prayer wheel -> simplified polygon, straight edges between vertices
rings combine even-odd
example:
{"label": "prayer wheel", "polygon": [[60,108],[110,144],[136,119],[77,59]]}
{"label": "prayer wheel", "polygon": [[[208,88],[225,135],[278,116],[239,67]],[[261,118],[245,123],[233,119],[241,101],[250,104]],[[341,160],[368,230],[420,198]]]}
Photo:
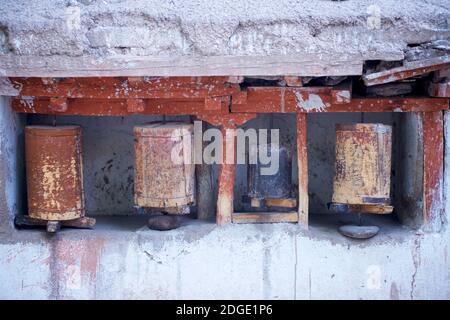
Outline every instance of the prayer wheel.
{"label": "prayer wheel", "polygon": [[335,209],[342,205],[348,212],[371,213],[376,213],[380,214],[392,212],[390,193],[391,157],[392,139],[392,129],[390,125],[357,123],[349,125],[343,124],[336,125],[335,173],[333,185],[333,189],[332,204]]}
{"label": "prayer wheel", "polygon": [[[135,147],[135,203],[138,207],[153,208],[170,208],[179,207],[191,204],[195,201],[195,167],[193,161],[193,125],[191,124],[176,122],[170,122],[166,123],[152,123],[134,127]],[[181,211],[175,213],[184,213]]]}
{"label": "prayer wheel", "polygon": [[85,215],[85,210],[83,188],[83,171],[81,137],[82,132],[80,126],[26,126],[25,131],[25,142],[27,185],[29,218],[51,221],[62,221],[78,219]]}

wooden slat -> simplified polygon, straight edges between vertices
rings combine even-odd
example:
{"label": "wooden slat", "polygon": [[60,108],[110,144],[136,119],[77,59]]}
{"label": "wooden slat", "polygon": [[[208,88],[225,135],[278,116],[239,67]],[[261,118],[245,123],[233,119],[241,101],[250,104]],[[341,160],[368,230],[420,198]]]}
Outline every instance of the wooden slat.
{"label": "wooden slat", "polygon": [[434,71],[446,68],[450,65],[450,56],[444,56],[440,57],[434,58],[424,60],[407,63],[403,66],[369,74],[364,75],[363,79],[366,86],[371,86],[381,84],[388,83],[410,78],[428,73]]}
{"label": "wooden slat", "polygon": [[442,218],[444,205],[443,188],[444,154],[444,129],[443,112],[437,112],[421,113],[423,136],[424,169],[423,180],[423,207],[424,225],[426,229],[435,230],[439,230],[442,225]]}
{"label": "wooden slat", "polygon": [[309,204],[308,187],[308,166],[307,143],[307,114],[303,113],[297,113],[297,148],[298,170],[298,221],[301,226],[306,229],[308,228],[308,216],[309,212],[308,208]]}
{"label": "wooden slat", "polygon": [[284,222],[297,223],[299,219],[298,218],[298,213],[294,211],[290,212],[272,212],[242,213],[233,213],[232,218],[232,223],[277,223]]}

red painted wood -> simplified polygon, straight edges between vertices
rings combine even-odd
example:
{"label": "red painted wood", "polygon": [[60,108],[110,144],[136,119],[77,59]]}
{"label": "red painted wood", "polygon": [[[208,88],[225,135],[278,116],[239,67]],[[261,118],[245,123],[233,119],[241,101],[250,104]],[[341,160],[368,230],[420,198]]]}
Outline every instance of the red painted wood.
{"label": "red painted wood", "polygon": [[424,167],[423,196],[423,210],[425,227],[434,230],[439,230],[441,226],[444,206],[443,191],[444,154],[444,127],[443,112],[439,111],[422,113],[421,112],[423,136]]}
{"label": "red painted wood", "polygon": [[104,77],[98,78],[94,77],[92,78],[10,78],[14,87],[19,90],[21,96],[46,97],[86,98],[105,99],[144,98],[159,99],[187,99],[204,98],[210,96],[225,96],[239,91],[239,85],[227,83],[227,77],[151,77],[153,78],[145,77],[129,78],[121,77]]}

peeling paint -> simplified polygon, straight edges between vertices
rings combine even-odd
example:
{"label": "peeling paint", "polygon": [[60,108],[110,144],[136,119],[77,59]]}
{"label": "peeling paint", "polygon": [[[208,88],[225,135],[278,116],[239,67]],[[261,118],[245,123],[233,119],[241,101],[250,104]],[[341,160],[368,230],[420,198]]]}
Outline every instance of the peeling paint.
{"label": "peeling paint", "polygon": [[306,111],[316,111],[320,112],[325,111],[325,109],[330,105],[324,103],[319,95],[311,93],[305,93],[309,96],[305,99],[304,100],[302,93],[296,91],[294,92],[295,94],[297,103],[297,107]]}

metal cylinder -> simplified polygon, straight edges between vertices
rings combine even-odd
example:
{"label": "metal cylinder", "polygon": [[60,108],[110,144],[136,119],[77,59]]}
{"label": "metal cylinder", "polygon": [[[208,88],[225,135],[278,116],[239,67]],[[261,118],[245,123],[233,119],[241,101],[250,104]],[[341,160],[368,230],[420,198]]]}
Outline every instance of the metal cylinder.
{"label": "metal cylinder", "polygon": [[193,163],[193,125],[191,124],[176,122],[171,122],[167,123],[153,123],[134,127],[135,145],[135,204],[140,207],[157,208],[168,208],[179,207],[185,205],[192,204],[195,199],[194,185],[195,179],[195,167]]}
{"label": "metal cylinder", "polygon": [[336,125],[335,173],[333,187],[333,193],[332,202],[340,204],[365,205],[388,206],[390,203],[390,177],[391,165],[392,129],[390,125],[376,124],[362,124],[346,125],[340,124]]}
{"label": "metal cylinder", "polygon": [[77,126],[26,126],[25,131],[25,141],[28,207],[30,217],[43,220],[54,221],[73,220],[84,216],[85,212],[83,189],[83,173],[81,138],[81,127]]}
{"label": "metal cylinder", "polygon": [[248,164],[247,180],[248,178],[248,196],[254,198],[271,198],[275,199],[290,198],[292,189],[291,181],[292,171],[292,157],[290,152],[285,147],[272,144],[268,144],[264,145],[259,145],[250,151],[254,153],[258,152],[258,148],[264,147],[265,151],[269,157],[278,159],[278,170],[272,174],[263,175],[261,171],[262,167],[268,167],[260,163],[260,157],[257,157],[256,164]]}

